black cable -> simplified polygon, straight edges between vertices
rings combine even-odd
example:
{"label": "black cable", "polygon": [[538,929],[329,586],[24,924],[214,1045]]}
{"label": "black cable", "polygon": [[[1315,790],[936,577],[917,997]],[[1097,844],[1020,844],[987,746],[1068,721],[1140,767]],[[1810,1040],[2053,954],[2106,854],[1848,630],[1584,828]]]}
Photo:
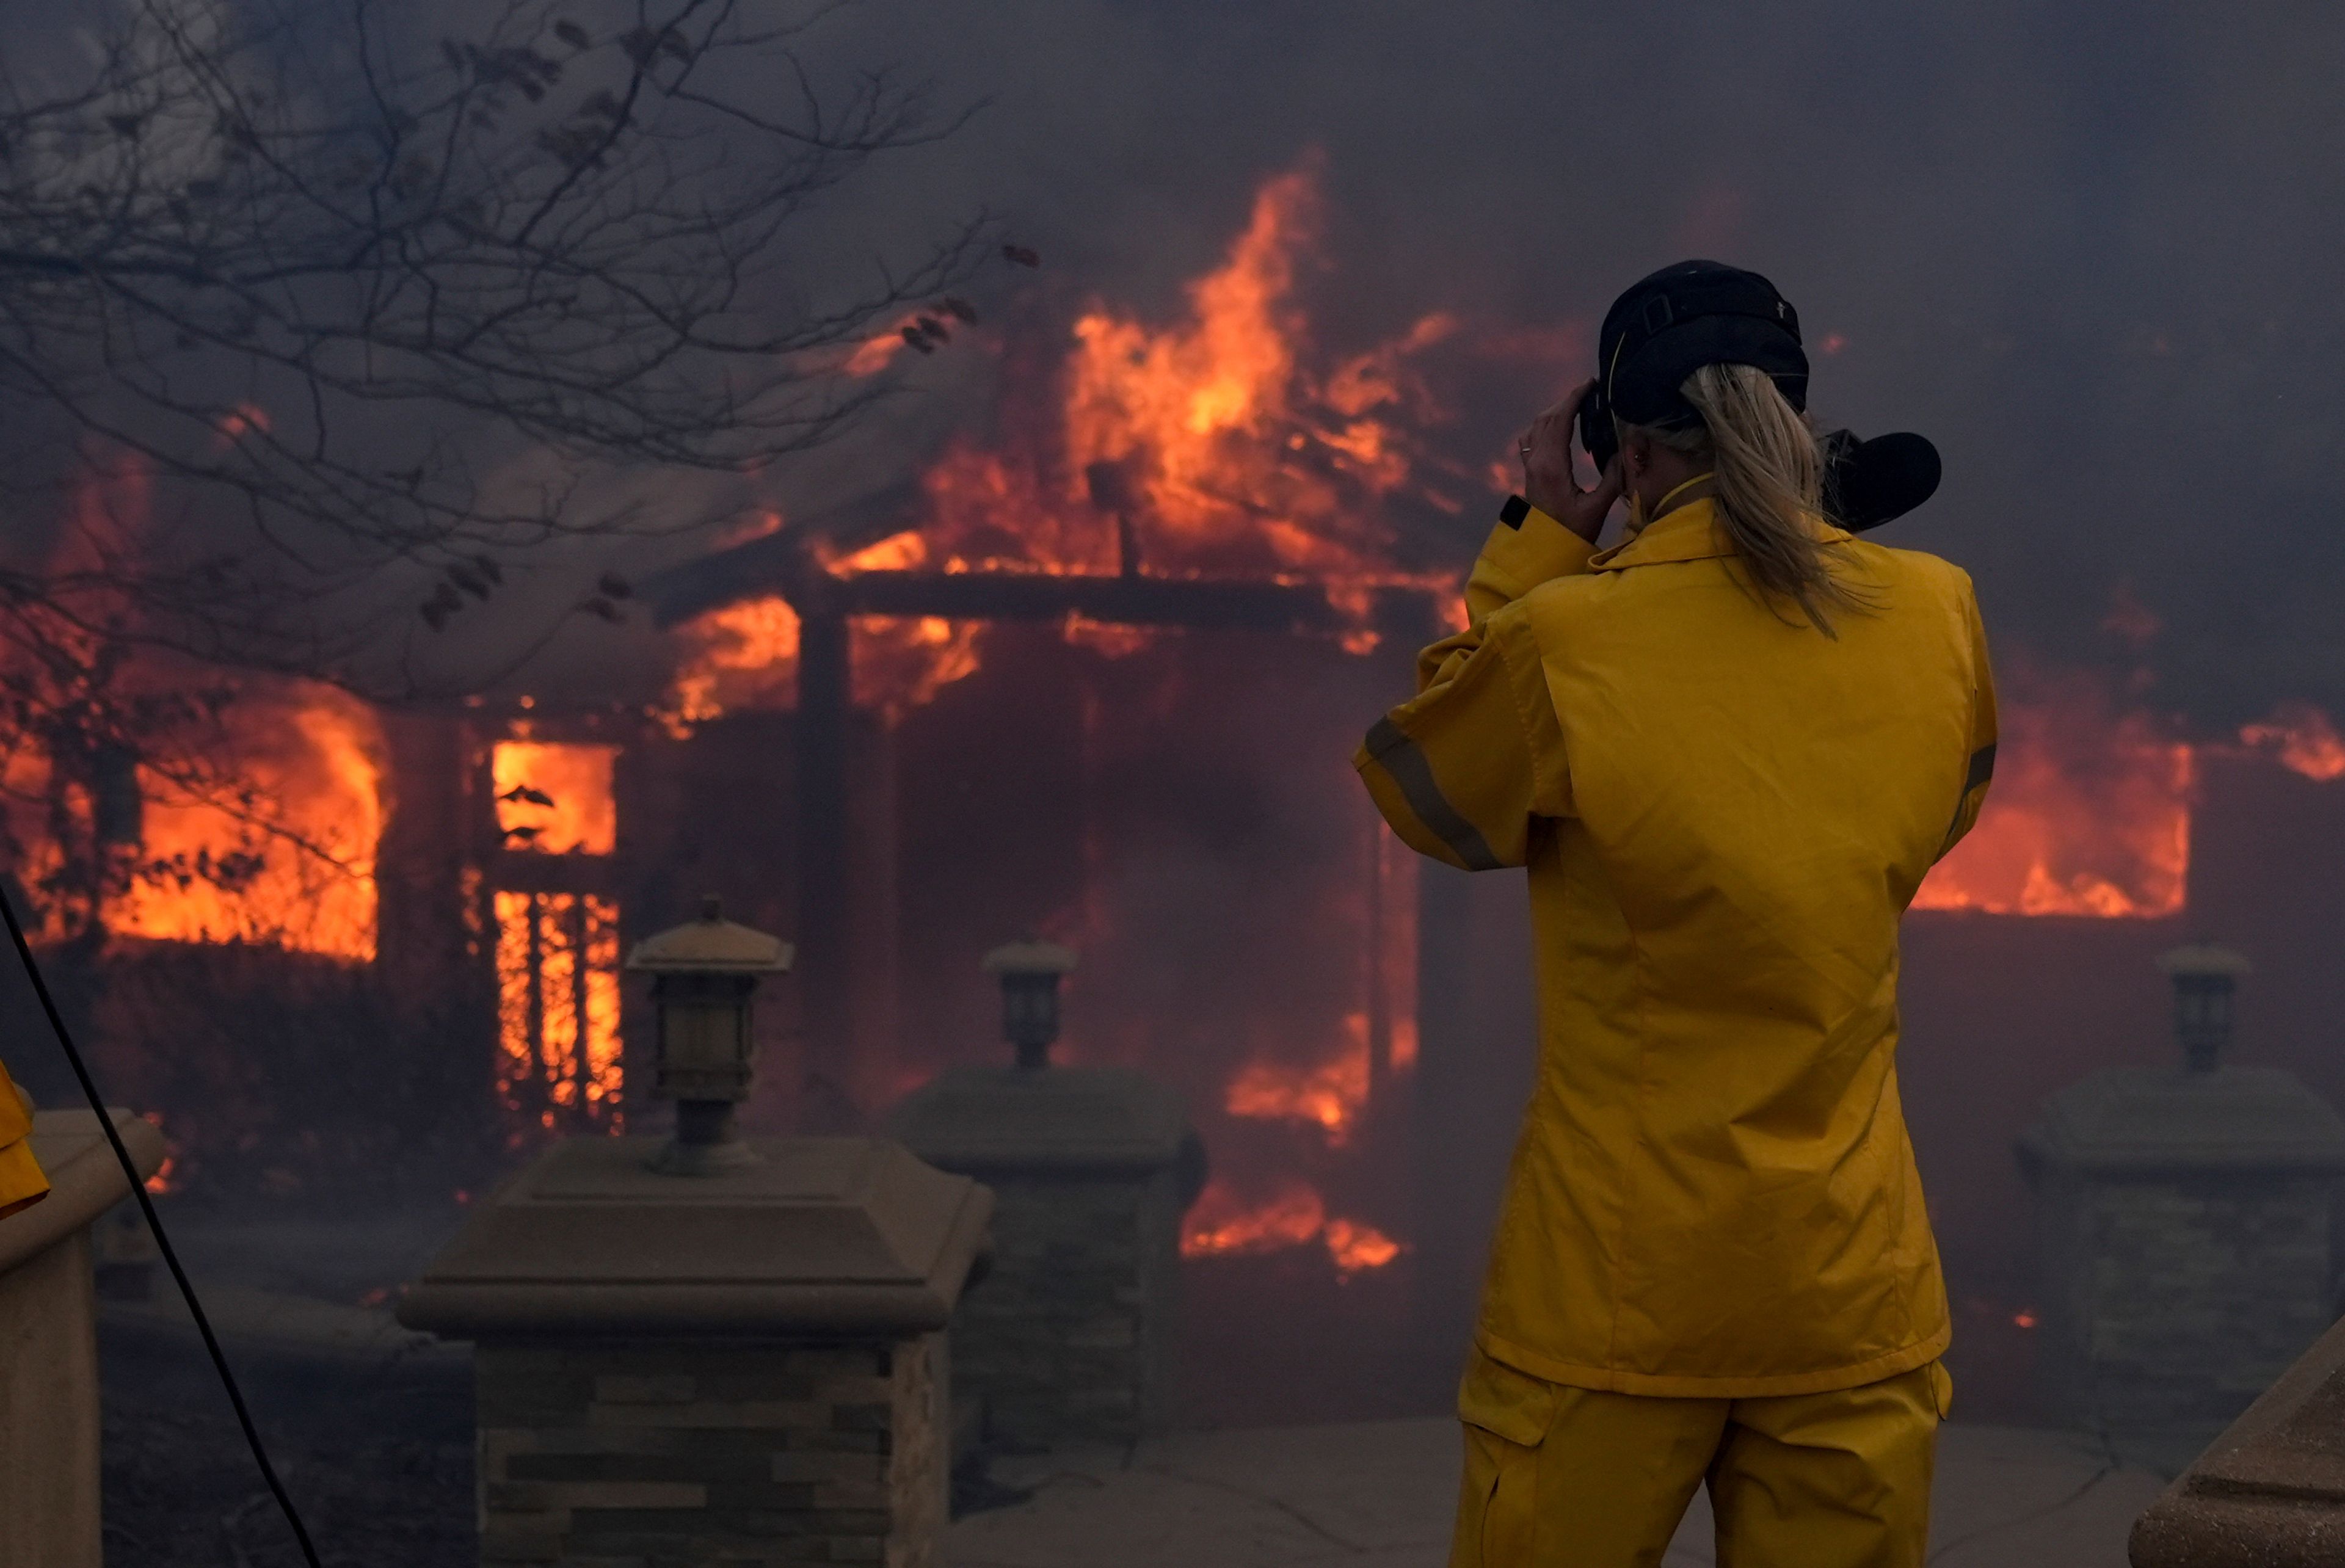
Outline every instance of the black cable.
{"label": "black cable", "polygon": [[163,1228],[152,1199],[48,989],[10,898],[0,892],[0,914],[40,1003],[127,1181],[166,1263],[193,1318],[262,1476],[293,1533],[308,1568],[321,1568],[320,1560],[292,1501],[276,1472],[232,1371],[193,1287]]}

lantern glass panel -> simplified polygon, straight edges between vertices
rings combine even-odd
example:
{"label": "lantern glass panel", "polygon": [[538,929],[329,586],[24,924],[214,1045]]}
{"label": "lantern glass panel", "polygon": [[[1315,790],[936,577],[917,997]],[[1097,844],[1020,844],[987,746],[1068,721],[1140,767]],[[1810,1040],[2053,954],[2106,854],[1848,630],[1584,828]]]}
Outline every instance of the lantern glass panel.
{"label": "lantern glass panel", "polygon": [[1036,975],[1019,975],[1009,977],[1005,984],[1006,1025],[1012,1039],[1020,1043],[1048,1043],[1056,1036],[1056,976]]}
{"label": "lantern glass panel", "polygon": [[2176,987],[2176,1026],[2188,1065],[2203,1071],[2214,1067],[2231,1030],[2234,983],[2228,976],[2208,975],[2178,976]]}
{"label": "lantern glass panel", "polygon": [[665,976],[655,991],[661,1077],[665,1081],[679,1075],[737,1075],[746,1077],[752,1043],[750,999],[754,983],[736,976]]}
{"label": "lantern glass panel", "polygon": [[669,1067],[700,1070],[736,1066],[744,1059],[742,1019],[738,1009],[720,1003],[695,1002],[669,1008],[665,1017],[664,1051]]}

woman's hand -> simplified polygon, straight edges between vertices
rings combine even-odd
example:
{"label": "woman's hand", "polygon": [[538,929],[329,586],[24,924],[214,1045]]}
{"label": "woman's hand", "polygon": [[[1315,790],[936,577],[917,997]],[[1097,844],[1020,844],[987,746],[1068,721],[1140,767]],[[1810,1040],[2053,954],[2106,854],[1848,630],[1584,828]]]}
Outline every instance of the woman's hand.
{"label": "woman's hand", "polygon": [[1616,455],[1590,491],[1580,491],[1574,481],[1570,447],[1579,407],[1596,383],[1591,379],[1578,384],[1564,399],[1538,416],[1518,443],[1524,468],[1524,499],[1590,543],[1594,543],[1611,507],[1622,492],[1619,458]]}

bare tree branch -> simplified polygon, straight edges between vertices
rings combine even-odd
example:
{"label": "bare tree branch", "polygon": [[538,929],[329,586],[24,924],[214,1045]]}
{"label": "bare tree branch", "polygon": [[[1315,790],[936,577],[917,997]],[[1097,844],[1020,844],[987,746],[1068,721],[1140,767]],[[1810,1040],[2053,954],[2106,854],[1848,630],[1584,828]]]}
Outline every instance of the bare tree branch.
{"label": "bare tree branch", "polygon": [[[822,48],[839,0],[491,0],[442,36],[412,7],[360,0],[120,0],[71,68],[0,66],[0,466],[22,504],[56,521],[0,548],[0,764],[38,754],[46,771],[18,768],[0,788],[87,801],[122,755],[194,797],[230,786],[206,768],[204,709],[126,697],[129,664],[299,673],[399,694],[398,624],[428,637],[494,599],[508,570],[572,541],[683,531],[716,521],[677,484],[641,504],[649,473],[747,479],[854,426],[888,385],[840,373],[852,351],[963,279],[989,248],[982,218],[959,221],[909,257],[876,258],[845,286],[835,199],[880,161],[949,135],[966,118],[887,69],[841,68]],[[137,493],[139,517],[88,517],[88,497]],[[549,633],[543,626],[506,640],[529,651]]]}

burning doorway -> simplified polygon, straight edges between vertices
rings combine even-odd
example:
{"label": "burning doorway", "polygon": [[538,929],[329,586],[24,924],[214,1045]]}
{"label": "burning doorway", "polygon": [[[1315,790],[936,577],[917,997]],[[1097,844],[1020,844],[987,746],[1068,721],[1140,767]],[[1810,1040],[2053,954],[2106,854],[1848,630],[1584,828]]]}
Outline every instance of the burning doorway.
{"label": "burning doorway", "polygon": [[516,738],[493,743],[488,752],[499,841],[492,876],[481,890],[496,975],[498,1011],[495,1087],[499,1104],[514,1124],[547,1131],[624,1130],[620,982],[620,908],[613,857],[618,846],[614,744]]}

